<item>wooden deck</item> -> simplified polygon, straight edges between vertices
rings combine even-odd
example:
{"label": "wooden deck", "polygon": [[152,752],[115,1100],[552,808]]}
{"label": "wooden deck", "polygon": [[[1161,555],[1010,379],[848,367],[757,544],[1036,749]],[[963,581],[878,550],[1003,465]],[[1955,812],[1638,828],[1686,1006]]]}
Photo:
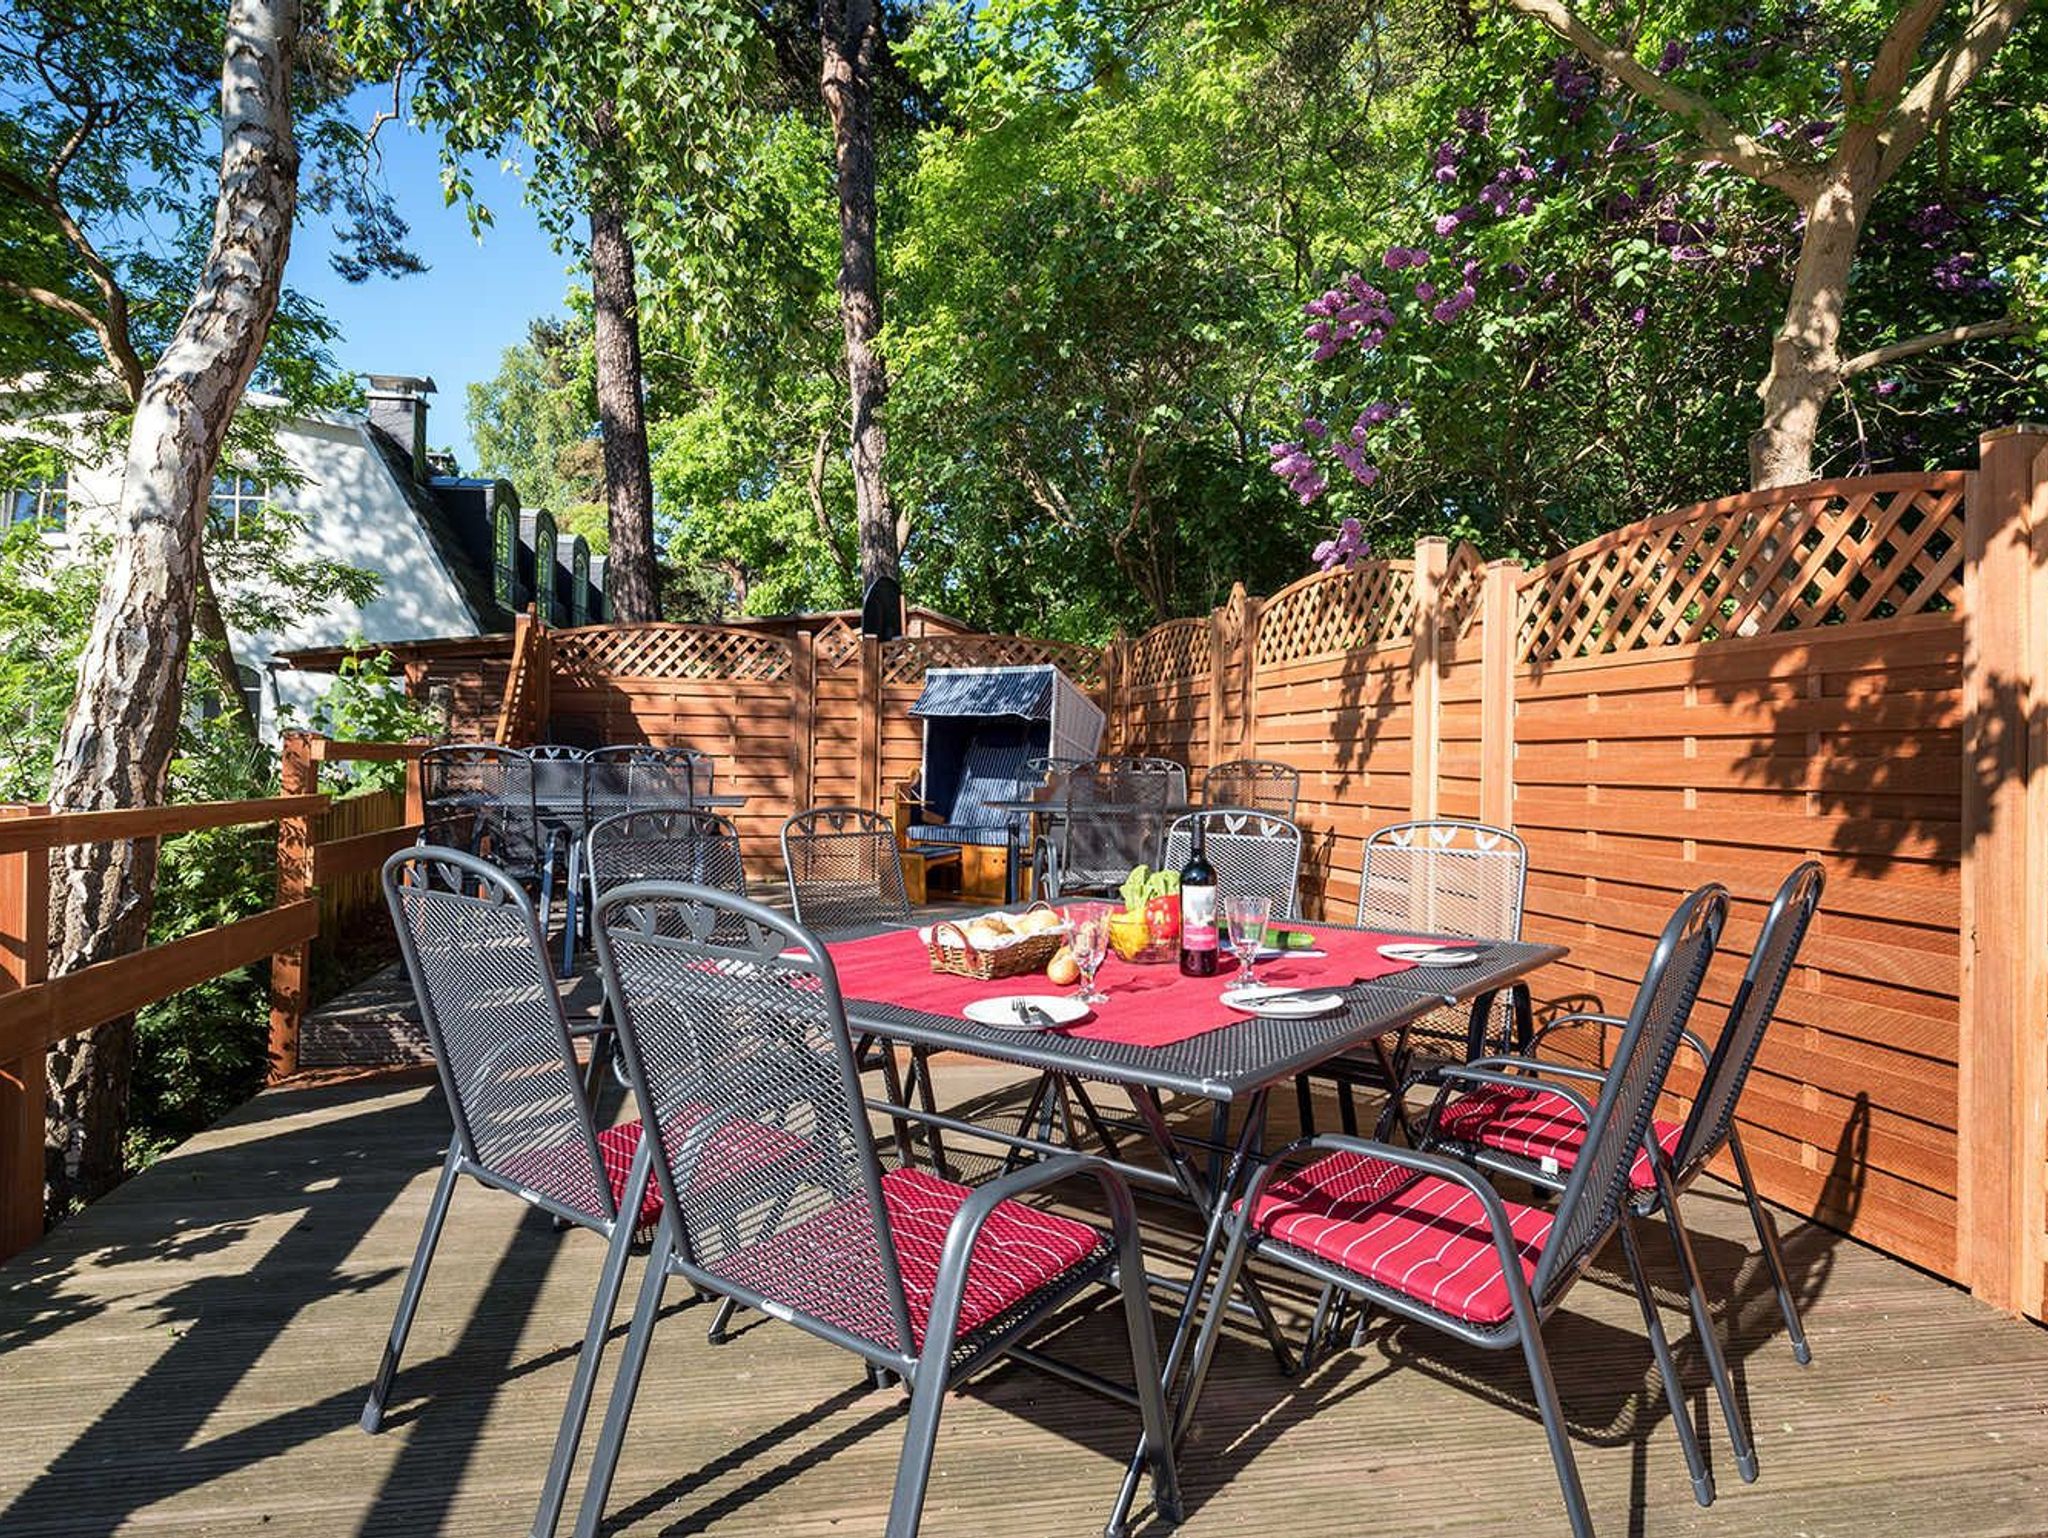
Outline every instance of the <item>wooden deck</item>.
{"label": "wooden deck", "polygon": [[[384,1435],[365,1436],[355,1421],[430,1192],[447,1121],[430,1080],[418,1071],[268,1092],[0,1270],[0,1532],[11,1537],[524,1534],[600,1259],[597,1242],[471,1187],[459,1196]],[[2048,1330],[2002,1317],[1954,1289],[1825,1230],[1786,1222],[1789,1257],[1807,1304],[1814,1365],[1795,1367],[1742,1243],[1741,1211],[1704,1188],[1691,1206],[1710,1276],[1743,1297],[1736,1351],[1762,1449],[1762,1481],[1739,1485],[1713,1422],[1720,1501],[1694,1507],[1631,1299],[1602,1273],[1577,1288],[1552,1349],[1599,1531],[1614,1535],[2008,1535],[2048,1533]],[[1245,1332],[1225,1344],[1185,1460],[1189,1535],[1562,1532],[1563,1513],[1517,1360],[1458,1349],[1421,1330],[1394,1328],[1293,1384]],[[901,1395],[870,1390],[852,1359],[783,1327],[760,1323],[718,1350],[703,1341],[704,1309],[677,1308],[660,1331],[613,1497],[615,1533],[878,1534],[900,1439]],[[1134,1422],[1065,1385],[1005,1367],[953,1399],[941,1435],[926,1532],[1030,1538],[1099,1531]],[[1106,1368],[1116,1362],[1115,1315],[1097,1308],[1066,1329],[1065,1351]],[[991,1071],[960,1065],[940,1078],[952,1098],[995,1092]],[[1704,1377],[1673,1314],[1695,1404],[1705,1405]]]}

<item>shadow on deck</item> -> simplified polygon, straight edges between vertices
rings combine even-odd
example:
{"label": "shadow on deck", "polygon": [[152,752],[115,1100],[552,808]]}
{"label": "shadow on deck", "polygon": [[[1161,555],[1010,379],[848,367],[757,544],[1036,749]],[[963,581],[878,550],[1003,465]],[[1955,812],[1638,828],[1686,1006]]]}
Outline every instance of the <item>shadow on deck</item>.
{"label": "shadow on deck", "polygon": [[[0,1270],[0,1403],[6,1406],[8,1458],[0,1465],[0,1532],[12,1538],[92,1538],[132,1530],[164,1535],[524,1534],[601,1257],[598,1242],[470,1186],[458,1198],[383,1435],[365,1436],[355,1421],[430,1194],[448,1124],[429,1074],[411,1070],[267,1092]],[[1597,1274],[1573,1292],[1550,1340],[1597,1525],[1607,1535],[2022,1534],[2048,1527],[2048,1331],[1997,1315],[1961,1293],[1825,1229],[1780,1218],[1815,1350],[1811,1368],[1794,1365],[1737,1205],[1706,1184],[1690,1203],[1715,1296],[1739,1296],[1735,1354],[1762,1451],[1763,1480],[1740,1486],[1712,1421],[1721,1500],[1695,1508],[1631,1299],[1614,1276]],[[1563,1513],[1517,1358],[1462,1350],[1423,1330],[1385,1327],[1302,1382],[1283,1381],[1248,1331],[1226,1340],[1184,1460],[1189,1535],[1561,1532]],[[681,1305],[659,1330],[617,1482],[609,1531],[634,1534],[879,1533],[900,1441],[902,1397],[869,1388],[852,1357],[765,1322],[714,1350],[702,1338],[707,1310]],[[955,1397],[945,1416],[925,1530],[932,1535],[1088,1534],[1099,1530],[1135,1425],[1121,1412],[1021,1368],[998,1368]],[[1118,1321],[1099,1307],[1063,1325],[1063,1353],[1121,1376]],[[941,1061],[947,1097],[987,1101],[1007,1093],[1006,1070]],[[1705,1415],[1706,1382],[1675,1307],[1667,1311],[1697,1414]],[[1154,1248],[1170,1264],[1193,1244],[1169,1228]]]}

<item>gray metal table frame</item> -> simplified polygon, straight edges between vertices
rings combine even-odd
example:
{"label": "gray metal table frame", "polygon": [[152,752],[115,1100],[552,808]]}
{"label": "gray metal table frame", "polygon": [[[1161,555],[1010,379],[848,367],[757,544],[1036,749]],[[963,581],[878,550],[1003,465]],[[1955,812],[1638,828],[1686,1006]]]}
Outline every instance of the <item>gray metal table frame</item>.
{"label": "gray metal table frame", "polygon": [[[1210,1271],[1220,1253],[1225,1219],[1252,1166],[1260,1160],[1269,1094],[1307,1069],[1399,1030],[1445,1004],[1470,1004],[1477,1033],[1501,988],[1515,989],[1518,1010],[1528,1009],[1528,974],[1568,953],[1563,946],[1491,940],[1470,967],[1413,971],[1340,989],[1346,1006],[1328,1015],[1304,1019],[1251,1017],[1163,1047],[1141,1047],[1071,1038],[1061,1033],[1011,1031],[876,1000],[846,999],[848,1018],[857,1030],[924,1051],[950,1050],[1038,1070],[1043,1074],[1114,1084],[1125,1088],[1167,1166],[1165,1173],[1115,1157],[1104,1160],[1135,1185],[1186,1199],[1204,1219],[1203,1238],[1162,1367],[1162,1378],[1178,1424],[1182,1419],[1175,1387],[1199,1323]],[[1170,1128],[1161,1096],[1168,1092],[1246,1108],[1243,1125],[1217,1178],[1207,1179]],[[1074,1151],[1047,1140],[1007,1134],[954,1118],[921,1113],[936,1126],[1024,1151],[1054,1154]],[[1122,1536],[1145,1469],[1142,1446],[1134,1451],[1106,1533]],[[1255,1284],[1243,1277],[1245,1300],[1284,1363],[1287,1359],[1277,1322]],[[1230,1300],[1215,1297],[1209,1308],[1227,1307]]]}

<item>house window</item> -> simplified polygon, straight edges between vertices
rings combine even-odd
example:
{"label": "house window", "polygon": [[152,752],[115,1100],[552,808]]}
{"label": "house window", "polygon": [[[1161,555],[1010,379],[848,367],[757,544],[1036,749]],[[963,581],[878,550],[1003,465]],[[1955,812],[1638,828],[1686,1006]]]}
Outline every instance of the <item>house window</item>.
{"label": "house window", "polygon": [[39,520],[57,528],[64,527],[68,501],[67,481],[60,477],[34,477],[6,490],[0,506],[0,518],[7,526]]}
{"label": "house window", "polygon": [[245,526],[253,527],[260,518],[262,509],[271,500],[269,483],[251,476],[231,474],[216,478],[209,502],[209,526],[216,535],[230,539],[240,539]]}
{"label": "house window", "polygon": [[534,598],[538,605],[541,621],[551,626],[562,623],[558,602],[557,532],[555,522],[550,512],[542,510],[535,515],[534,534]]}
{"label": "house window", "polygon": [[498,607],[507,613],[515,613],[519,607],[516,590],[518,518],[512,507],[501,503],[495,509],[493,521],[493,590]]}

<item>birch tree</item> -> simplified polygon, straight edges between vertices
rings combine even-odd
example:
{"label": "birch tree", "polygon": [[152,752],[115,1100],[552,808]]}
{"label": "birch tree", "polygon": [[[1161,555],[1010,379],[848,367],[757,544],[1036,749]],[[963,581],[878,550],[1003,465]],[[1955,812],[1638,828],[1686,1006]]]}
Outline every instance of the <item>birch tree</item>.
{"label": "birch tree", "polygon": [[[299,0],[230,0],[219,98],[222,146],[213,232],[195,293],[136,399],[109,567],[81,663],[79,687],[57,754],[50,793],[53,807],[78,811],[147,805],[161,800],[177,735],[211,482],[232,418],[255,368],[276,309],[297,206],[299,159],[292,114],[292,73],[301,27]],[[134,1054],[133,1020],[120,1020],[62,1043],[50,1056],[48,1182],[53,1206],[96,1195],[120,1177],[122,1125]],[[67,847],[60,861],[54,970],[61,974],[135,950],[146,936],[156,874],[156,841],[136,840]]]}

